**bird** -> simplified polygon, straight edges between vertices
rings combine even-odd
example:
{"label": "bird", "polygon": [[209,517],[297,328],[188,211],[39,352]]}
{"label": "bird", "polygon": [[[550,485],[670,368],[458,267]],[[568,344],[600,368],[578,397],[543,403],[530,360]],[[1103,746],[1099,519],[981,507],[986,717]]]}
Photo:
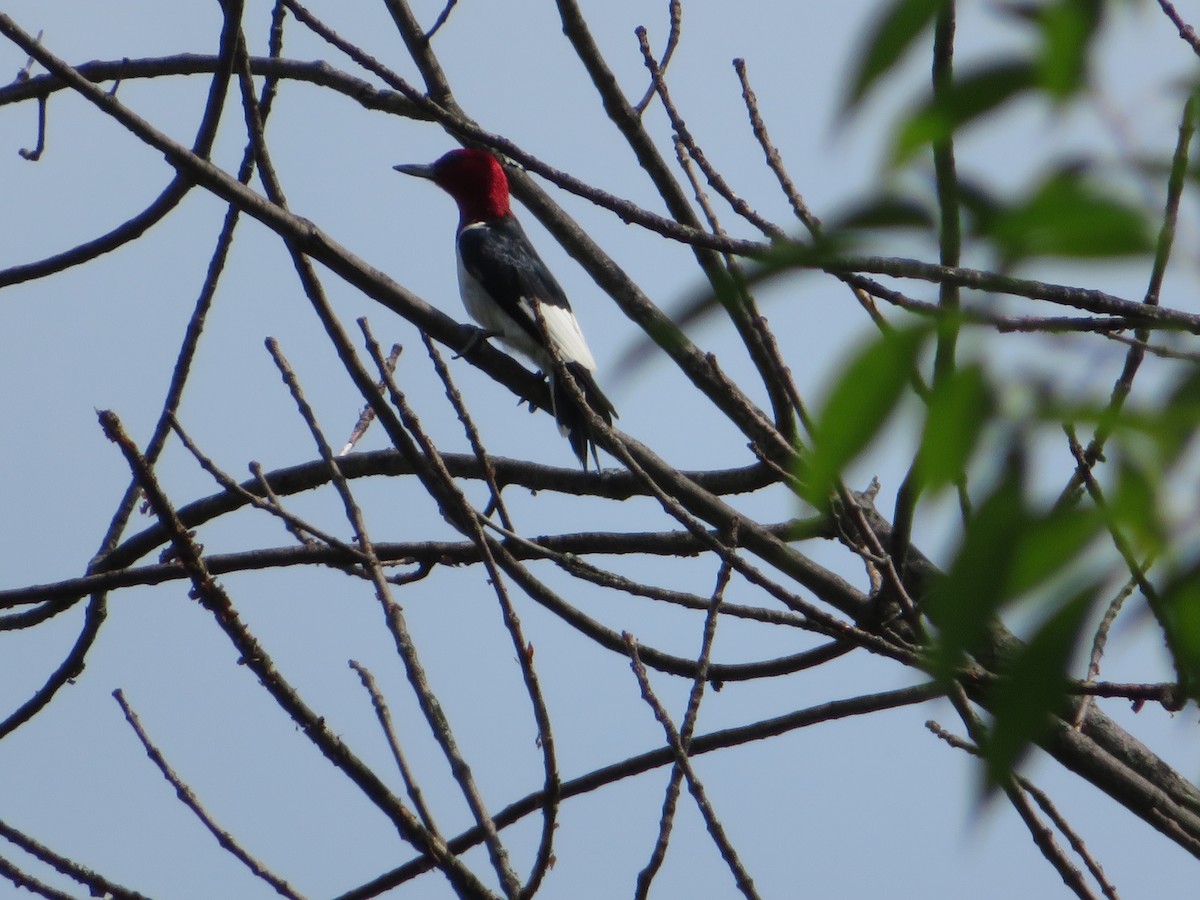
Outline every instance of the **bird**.
{"label": "bird", "polygon": [[512,211],[507,174],[497,157],[484,149],[454,149],[430,164],[398,164],[394,170],[431,181],[455,199],[459,210],[456,250],[460,294],[467,312],[490,337],[531,360],[549,377],[553,413],[561,435],[565,436],[586,472],[589,452],[599,471],[599,461],[588,416],[556,371],[556,355],[574,381],[588,409],[611,427],[616,410],[595,381],[596,362],[563,290],[541,258]]}

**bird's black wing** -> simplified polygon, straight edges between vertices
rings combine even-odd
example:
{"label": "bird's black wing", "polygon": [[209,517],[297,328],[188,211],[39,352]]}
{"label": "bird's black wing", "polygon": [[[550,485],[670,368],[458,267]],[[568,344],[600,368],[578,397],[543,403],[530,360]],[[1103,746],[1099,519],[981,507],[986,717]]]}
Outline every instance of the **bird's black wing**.
{"label": "bird's black wing", "polygon": [[515,217],[507,216],[497,220],[463,230],[458,237],[460,255],[467,271],[481,284],[496,303],[535,340],[541,340],[537,325],[530,311],[529,304],[535,301],[569,310],[570,306],[565,293],[538,254]]}

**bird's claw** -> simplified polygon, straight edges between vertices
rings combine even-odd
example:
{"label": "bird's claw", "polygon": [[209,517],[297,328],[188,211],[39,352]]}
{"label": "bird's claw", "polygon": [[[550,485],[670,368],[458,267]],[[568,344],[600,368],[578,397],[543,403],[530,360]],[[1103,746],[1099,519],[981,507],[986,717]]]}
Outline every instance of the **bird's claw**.
{"label": "bird's claw", "polygon": [[494,337],[498,337],[502,333],[482,328],[475,328],[467,342],[461,350],[451,358],[455,360],[468,357],[476,351],[480,345],[489,339]]}

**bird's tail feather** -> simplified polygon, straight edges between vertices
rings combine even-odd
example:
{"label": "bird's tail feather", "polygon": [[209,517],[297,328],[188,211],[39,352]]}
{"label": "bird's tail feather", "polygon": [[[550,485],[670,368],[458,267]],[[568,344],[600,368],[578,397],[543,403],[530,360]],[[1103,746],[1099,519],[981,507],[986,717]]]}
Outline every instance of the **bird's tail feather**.
{"label": "bird's tail feather", "polygon": [[[588,417],[580,408],[571,390],[556,377],[552,377],[551,390],[553,410],[560,432],[566,437],[584,469],[588,468],[589,449],[598,471],[599,465]],[[566,363],[567,370],[573,378],[590,410],[609,426],[617,414],[612,404],[599,388],[591,371],[576,362]]]}

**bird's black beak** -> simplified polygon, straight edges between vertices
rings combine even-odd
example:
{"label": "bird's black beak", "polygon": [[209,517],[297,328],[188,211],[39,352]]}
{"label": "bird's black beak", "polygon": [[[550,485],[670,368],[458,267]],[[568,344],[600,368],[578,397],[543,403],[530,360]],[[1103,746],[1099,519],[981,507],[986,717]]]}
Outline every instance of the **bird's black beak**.
{"label": "bird's black beak", "polygon": [[427,179],[434,180],[434,166],[427,164],[399,164],[392,167],[397,171],[406,174]]}

